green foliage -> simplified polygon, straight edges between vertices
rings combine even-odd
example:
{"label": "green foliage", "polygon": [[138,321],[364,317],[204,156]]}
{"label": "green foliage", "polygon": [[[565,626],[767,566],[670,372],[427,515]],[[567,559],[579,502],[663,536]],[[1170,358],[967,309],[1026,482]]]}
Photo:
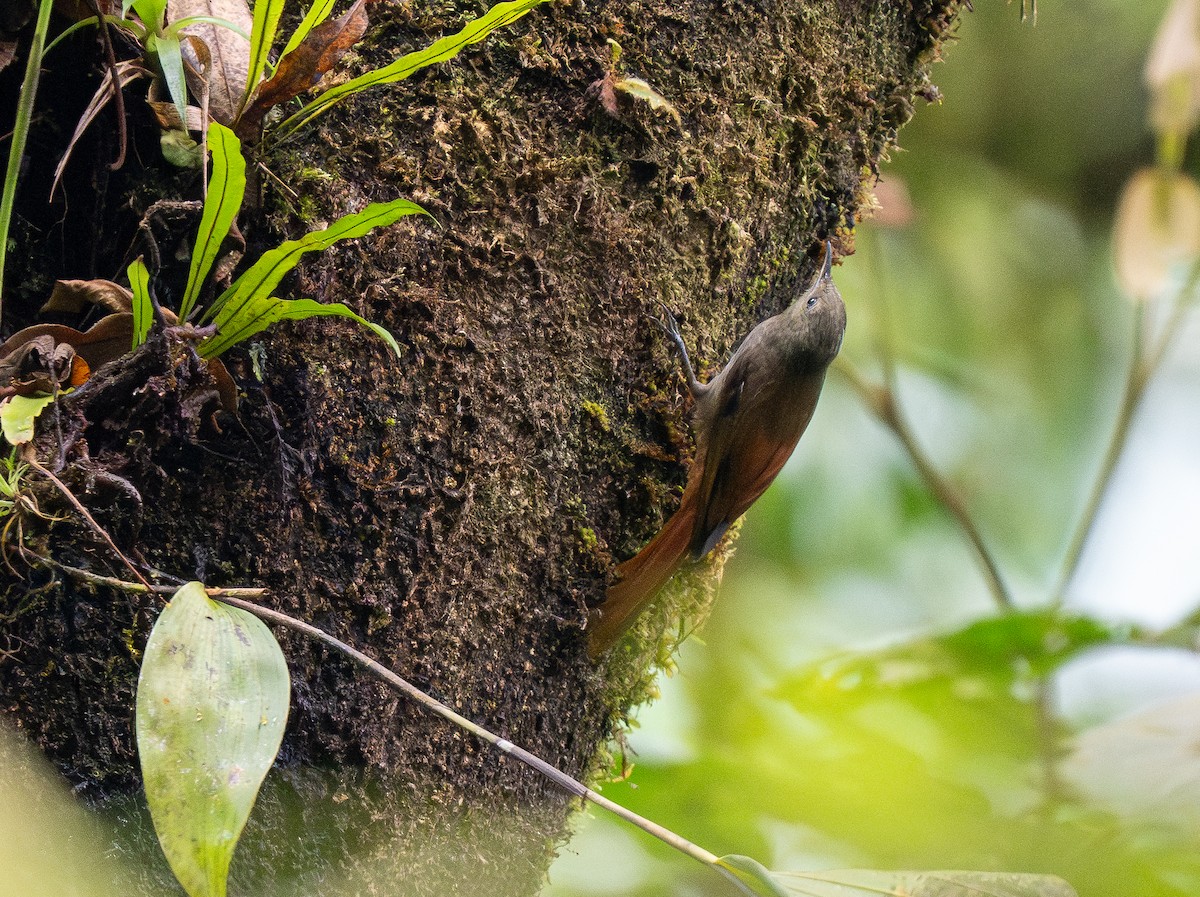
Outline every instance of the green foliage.
{"label": "green foliage", "polygon": [[443,37],[422,50],[407,54],[389,65],[357,77],[327,90],[283,122],[277,129],[280,136],[289,134],[338,103],[369,88],[398,82],[427,67],[451,59],[467,47],[483,40],[494,31],[512,24],[534,8],[547,0],[508,0],[494,6],[482,16],[470,22],[457,33]]}
{"label": "green foliage", "polygon": [[[28,469],[28,465],[15,461],[16,451],[15,450],[3,459],[3,468],[0,472],[0,519],[11,513],[15,508],[23,477]],[[2,409],[0,409],[0,416],[2,416]]]}
{"label": "green foliage", "polygon": [[135,350],[145,342],[154,320],[153,304],[150,293],[149,273],[141,257],[129,265],[127,270],[132,298],[133,329],[132,346]]}
{"label": "green foliage", "polygon": [[269,54],[278,30],[279,21],[285,6],[284,0],[257,0],[253,5],[253,22],[250,43],[250,58],[248,78],[242,103],[242,107],[257,87],[267,67]]}
{"label": "green foliage", "polygon": [[322,316],[335,316],[350,319],[362,325],[384,340],[396,355],[400,357],[401,351],[393,336],[384,328],[365,319],[341,303],[322,303],[309,299],[284,300],[274,297],[252,296],[242,301],[228,303],[218,312],[214,321],[218,328],[218,334],[203,341],[198,350],[203,358],[216,357],[233,345],[248,338],[281,320],[302,320]]}
{"label": "green foliage", "polygon": [[199,296],[200,290],[241,207],[246,184],[244,160],[238,139],[231,130],[216,122],[209,124],[208,144],[212,159],[212,170],[190,265],[188,279],[179,309],[179,317],[182,322],[188,319]]}
{"label": "green foliage", "polygon": [[[218,333],[200,342],[199,353],[209,359],[280,320],[300,320],[320,316],[339,316],[358,322],[382,338],[398,356],[401,350],[390,332],[366,320],[342,303],[320,303],[310,299],[286,300],[270,295],[306,253],[324,250],[340,241],[361,237],[410,215],[429,214],[412,201],[401,199],[386,203],[375,203],[360,212],[344,216],[325,229],[311,233],[266,252],[203,310],[200,321],[217,325]],[[239,211],[245,190],[245,165],[238,139],[229,128],[213,122],[210,127],[213,171],[200,222],[187,283],[180,309],[180,320],[186,320],[195,309],[202,286]]]}
{"label": "green foliage", "polygon": [[159,840],[174,873],[191,897],[224,897],[230,861],[263,779],[275,759],[287,719],[290,685],[286,662],[276,640],[261,621],[247,613],[209,600],[200,582],[183,585],[160,615],[145,649],[138,683],[136,719],[138,749],[148,803]]}
{"label": "green foliage", "polygon": [[55,396],[51,395],[29,397],[13,394],[0,403],[0,432],[11,447],[29,442],[33,438],[36,419],[48,405],[54,401]]}

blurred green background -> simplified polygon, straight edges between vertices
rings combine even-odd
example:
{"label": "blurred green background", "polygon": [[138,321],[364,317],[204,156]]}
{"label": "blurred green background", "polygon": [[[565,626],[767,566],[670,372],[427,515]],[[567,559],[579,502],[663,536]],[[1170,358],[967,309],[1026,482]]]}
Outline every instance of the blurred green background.
{"label": "blurred green background", "polygon": [[[1191,614],[1200,602],[1200,333],[1192,315],[1146,397],[1078,568],[1057,610],[1052,604],[1065,553],[1113,428],[1131,354],[1133,307],[1115,287],[1109,242],[1114,212],[1124,181],[1155,158],[1141,71],[1166,2],[1041,2],[1035,26],[1020,21],[1019,4],[978,0],[934,76],[945,101],[918,110],[884,172],[883,206],[891,219],[904,205],[888,198],[907,186],[911,223],[861,225],[855,253],[835,273],[851,318],[843,355],[869,381],[882,383],[881,352],[888,346],[896,359],[899,401],[919,443],[962,495],[1023,615],[1002,618],[958,525],[934,499],[893,434],[870,415],[842,370],[833,372],[813,425],[780,480],[751,511],[710,623],[683,647],[677,668],[628,740],[632,774],[603,793],[717,853],[749,854],[775,870],[844,868],[1004,870],[1061,874],[1085,897],[1151,897],[1200,894],[1200,664]],[[550,874],[550,896],[730,894],[722,880],[639,833],[589,811]]]}

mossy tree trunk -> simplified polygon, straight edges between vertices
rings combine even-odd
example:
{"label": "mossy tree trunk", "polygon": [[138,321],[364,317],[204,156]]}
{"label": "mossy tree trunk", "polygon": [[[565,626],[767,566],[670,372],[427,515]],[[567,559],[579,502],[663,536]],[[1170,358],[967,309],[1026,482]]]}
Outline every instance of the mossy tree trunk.
{"label": "mossy tree trunk", "polygon": [[[257,158],[258,207],[241,223],[252,253],[372,202],[406,195],[430,209],[437,223],[410,221],[305,263],[287,294],[344,302],[391,330],[406,351],[399,361],[365,331],[329,321],[284,326],[226,359],[244,393],[238,418],[214,411],[210,381],[185,346],[158,338],[62,404],[60,424],[70,442],[61,474],[128,554],[181,579],[270,588],[270,603],[353,643],[476,720],[581,778],[595,773],[606,743],[643,693],[655,657],[707,600],[705,571],[598,667],[587,660],[583,627],[616,561],[632,554],[670,512],[689,449],[686,395],[667,344],[648,319],[659,299],[679,313],[703,363],[720,363],[741,333],[787,304],[829,237],[844,253],[877,164],[918,97],[932,94],[927,69],[952,25],[955,0],[788,0],[637,3],[604,1],[549,4],[454,63],[343,105],[294,140]],[[411,893],[533,894],[566,827],[572,804],[541,779],[396,697],[321,648],[282,633],[296,688],[285,748],[234,867],[256,894],[302,892],[319,875],[392,894],[397,874]],[[21,559],[11,546],[0,602],[0,708],[71,776],[111,803],[137,782],[131,719],[139,653],[159,606],[153,601],[85,584]],[[18,223],[18,259],[5,300],[5,333],[30,322],[54,277],[114,277],[138,250],[133,231],[154,199],[196,197],[196,175],[174,173],[156,159],[156,135],[132,100],[129,120],[138,150],[118,175],[107,175],[117,129],[102,118],[67,180],[68,205],[45,206],[44,159],[55,161],[94,85],[99,56],[84,38],[77,54],[50,68]],[[378,2],[356,68],[379,65],[481,11],[474,4]],[[49,487],[29,478],[41,510],[64,520],[25,519],[26,548],[61,563],[115,576],[125,572]],[[610,37],[623,47],[620,74],[642,77],[677,108],[681,120],[618,92],[615,115],[594,86],[607,72]],[[166,263],[163,282],[182,276],[175,248],[190,241],[195,219],[170,213],[151,220]],[[49,427],[37,444],[45,463],[58,467],[58,435]],[[0,82],[11,103],[15,78]]]}

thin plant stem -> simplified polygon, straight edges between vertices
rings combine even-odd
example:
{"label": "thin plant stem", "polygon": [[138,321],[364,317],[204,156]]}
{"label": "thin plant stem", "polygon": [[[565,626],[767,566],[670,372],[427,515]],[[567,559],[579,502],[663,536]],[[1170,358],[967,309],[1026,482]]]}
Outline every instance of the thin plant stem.
{"label": "thin plant stem", "polygon": [[1034,703],[1037,749],[1041,770],[1044,810],[1049,811],[1062,800],[1065,790],[1058,764],[1060,753],[1058,743],[1059,729],[1056,724],[1053,705],[1054,698],[1052,677],[1045,676],[1037,680]]}
{"label": "thin plant stem", "polygon": [[[665,828],[606,798],[530,752],[480,726],[424,692],[367,655],[321,629],[282,612],[259,605],[246,599],[264,597],[266,589],[242,588],[206,589],[206,593],[213,599],[245,611],[268,623],[280,626],[327,645],[348,658],[361,668],[432,712],[465,730],[544,776],[569,794],[587,801],[606,810],[699,862],[725,873],[725,869],[718,865],[719,857]],[[63,565],[36,555],[38,560],[71,576],[93,583],[136,593],[174,594],[179,587],[128,582]],[[744,887],[735,877],[727,876],[740,887]]]}
{"label": "thin plant stem", "polygon": [[870,409],[897,437],[923,481],[960,526],[979,564],[992,597],[1001,611],[1012,611],[1016,605],[1001,576],[998,565],[961,497],[950,483],[937,469],[921,447],[899,408],[895,393],[891,388],[873,385],[847,360],[840,358],[835,363],[836,369],[844,376]]}
{"label": "thin plant stem", "polygon": [[422,691],[392,671],[351,646],[318,628],[288,615],[232,596],[217,596],[217,600],[246,611],[263,620],[303,634],[330,646],[356,663],[360,667],[437,715],[451,722],[537,771],[567,792],[607,810],[694,859],[709,866],[714,866],[720,858],[673,832],[609,800],[535,755],[480,726]]}
{"label": "thin plant stem", "polygon": [[1080,517],[1067,548],[1058,580],[1051,600],[1057,605],[1063,602],[1067,590],[1077,571],[1088,541],[1093,531],[1102,505],[1114,473],[1129,438],[1132,422],[1153,373],[1164,355],[1173,331],[1177,329],[1182,303],[1178,305],[1164,335],[1155,349],[1148,354],[1145,347],[1146,306],[1140,302],[1135,308],[1132,327],[1132,351],[1123,393],[1114,423],[1112,434]]}
{"label": "thin plant stem", "polygon": [[102,538],[112,551],[126,566],[147,591],[153,590],[151,585],[127,556],[121,552],[105,529],[97,522],[87,509],[64,483],[29,454],[21,460],[27,464],[51,482],[85,520],[94,532]]}
{"label": "thin plant stem", "polygon": [[18,180],[33,112],[40,70],[53,0],[41,0],[32,43],[30,47],[25,74],[19,96],[16,116],[3,187],[0,193],[0,315],[2,315],[2,304],[6,251]]}

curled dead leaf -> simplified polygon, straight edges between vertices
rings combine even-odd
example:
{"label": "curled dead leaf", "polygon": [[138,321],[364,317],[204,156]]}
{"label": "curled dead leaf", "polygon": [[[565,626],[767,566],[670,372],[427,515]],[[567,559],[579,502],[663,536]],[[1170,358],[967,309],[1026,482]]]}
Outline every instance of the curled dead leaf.
{"label": "curled dead leaf", "polygon": [[0,394],[28,397],[50,395],[67,388],[79,385],[87,379],[89,370],[85,361],[76,355],[74,348],[69,344],[56,342],[50,334],[30,338],[5,354],[0,354]]}
{"label": "curled dead leaf", "polygon": [[[208,91],[208,116],[220,123],[231,127],[242,104],[249,72],[250,43],[248,38],[253,26],[253,18],[246,0],[170,0],[167,19],[171,22],[194,16],[212,17],[233,24],[242,34],[226,26],[206,22],[187,25],[182,33],[204,43],[210,62],[205,65],[188,65],[186,75],[190,92],[197,97]],[[195,62],[188,59],[190,42],[184,42],[185,62]],[[189,51],[194,54],[196,49],[193,44]]]}
{"label": "curled dead leaf", "polygon": [[47,301],[41,308],[41,313],[58,312],[70,314],[77,314],[83,312],[88,304],[94,305],[113,313],[132,312],[132,294],[127,288],[108,280],[96,279],[94,280],[61,280],[56,282]]}

